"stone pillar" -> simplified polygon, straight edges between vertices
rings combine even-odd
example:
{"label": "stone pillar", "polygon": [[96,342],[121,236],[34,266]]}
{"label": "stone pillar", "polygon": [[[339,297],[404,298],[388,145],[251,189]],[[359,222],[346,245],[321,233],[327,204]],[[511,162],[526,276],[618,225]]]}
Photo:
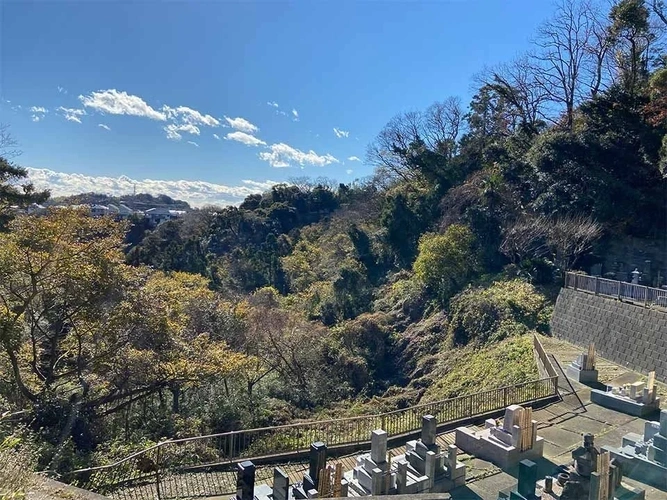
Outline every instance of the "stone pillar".
{"label": "stone pillar", "polygon": [[326,465],[326,445],[322,442],[318,441],[311,444],[309,459],[309,476],[313,483],[313,487],[317,488],[319,481],[319,476],[320,472]]}
{"label": "stone pillar", "polygon": [[456,445],[449,445],[448,448],[447,462],[447,466],[449,477],[453,479],[454,473],[456,469],[457,457],[458,449]]}
{"label": "stone pillar", "polygon": [[348,497],[349,491],[349,482],[344,477],[341,481],[340,497]]}
{"label": "stone pillar", "polygon": [[274,468],[273,481],[273,487],[272,491],[273,495],[273,500],[289,500],[289,477],[282,469],[278,468]]}
{"label": "stone pillar", "polygon": [[436,453],[432,451],[427,451],[425,459],[425,475],[428,476],[427,489],[425,493],[429,492],[432,490],[435,480]]}
{"label": "stone pillar", "polygon": [[383,475],[383,471],[379,468],[374,468],[372,471],[371,495],[382,495]]}
{"label": "stone pillar", "polygon": [[660,430],[659,432],[662,436],[667,437],[667,409],[663,409],[660,413]]}
{"label": "stone pillar", "polygon": [[245,461],[237,464],[237,483],[236,496],[237,500],[254,500],[255,465],[250,461]]}
{"label": "stone pillar", "polygon": [[526,498],[531,498],[535,493],[535,488],[537,477],[537,464],[529,460],[522,460],[519,464],[518,493]]}
{"label": "stone pillar", "polygon": [[517,447],[519,446],[521,431],[520,427],[518,425],[514,425],[510,430],[512,438],[511,441],[512,446]]}
{"label": "stone pillar", "polygon": [[387,432],[383,430],[373,430],[371,436],[371,459],[376,463],[383,463],[386,461],[387,451]]}
{"label": "stone pillar", "polygon": [[405,460],[401,460],[397,462],[397,471],[396,478],[397,494],[405,494],[407,491],[407,478],[408,462]]}
{"label": "stone pillar", "polygon": [[546,493],[551,493],[553,490],[553,477],[551,476],[547,476],[545,477],[544,490],[542,490]]}
{"label": "stone pillar", "polygon": [[590,477],[589,500],[602,500],[598,497],[600,496],[600,482],[601,480],[599,472],[593,472]]}
{"label": "stone pillar", "polygon": [[435,417],[431,415],[425,415],[422,419],[422,423],[421,440],[423,444],[427,446],[431,446],[436,443],[437,427],[437,421]]}

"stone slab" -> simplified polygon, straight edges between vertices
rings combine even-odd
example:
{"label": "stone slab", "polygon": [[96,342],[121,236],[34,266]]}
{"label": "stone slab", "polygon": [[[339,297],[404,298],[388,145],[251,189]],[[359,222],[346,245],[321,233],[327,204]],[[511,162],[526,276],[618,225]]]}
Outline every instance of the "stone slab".
{"label": "stone slab", "polygon": [[644,418],[656,412],[659,407],[653,404],[648,405],[617,397],[609,393],[594,388],[591,392],[591,401],[596,404],[624,413]]}

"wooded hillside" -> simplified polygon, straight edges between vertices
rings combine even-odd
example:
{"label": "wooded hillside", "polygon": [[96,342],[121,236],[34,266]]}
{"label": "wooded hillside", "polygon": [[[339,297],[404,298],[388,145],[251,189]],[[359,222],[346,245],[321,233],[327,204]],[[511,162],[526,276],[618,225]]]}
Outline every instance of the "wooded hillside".
{"label": "wooded hillside", "polygon": [[[30,441],[38,444],[39,467],[62,470],[104,463],[161,439],[280,424],[296,419],[379,411],[525,380],[536,376],[526,332],[547,332],[553,295],[567,269],[585,269],[602,260],[609,243],[631,238],[664,248],[667,231],[667,57],[663,51],[667,9],[660,0],[620,0],[608,11],[581,0],[565,0],[541,27],[527,55],[482,72],[475,77],[476,95],[466,106],[456,96],[392,118],[368,147],[367,162],[375,167],[375,176],[349,184],[295,179],[231,207],[193,210],[150,231],[104,219],[93,219],[76,210],[54,211],[43,217],[20,216],[7,224],[0,243],[0,407],[13,415],[11,428],[22,424]],[[24,203],[15,187],[25,172],[4,160],[0,165],[0,215],[4,200]]]}

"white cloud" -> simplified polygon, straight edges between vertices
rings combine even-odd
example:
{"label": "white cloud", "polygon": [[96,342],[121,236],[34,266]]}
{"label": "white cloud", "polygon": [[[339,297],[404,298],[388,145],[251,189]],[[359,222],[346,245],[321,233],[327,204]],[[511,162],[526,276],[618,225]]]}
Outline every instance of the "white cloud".
{"label": "white cloud", "polygon": [[237,131],[236,132],[228,133],[225,137],[226,140],[230,140],[242,143],[249,146],[256,146],[265,145],[267,143],[249,134],[243,132]]}
{"label": "white cloud", "polygon": [[131,194],[136,185],[136,193],[149,193],[154,195],[165,194],[176,199],[184,200],[194,206],[213,205],[234,205],[240,203],[246,196],[268,190],[278,182],[267,180],[263,181],[243,180],[239,185],[231,186],[200,181],[178,180],[153,180],[149,179],[137,180],[124,176],[117,178],[58,172],[47,169],[40,169],[28,168],[29,177],[37,189],[50,189],[53,196],[63,196],[89,192],[97,192],[117,196],[125,194]]}
{"label": "white cloud", "polygon": [[174,108],[165,105],[162,109],[168,118],[174,120],[179,120],[185,124],[202,125],[213,127],[216,127],[220,125],[220,121],[210,115],[205,115],[188,107],[181,106]]}
{"label": "white cloud", "polygon": [[348,160],[351,161],[362,161],[356,156],[352,156],[348,157]]}
{"label": "white cloud", "polygon": [[266,104],[272,107],[277,108],[279,107],[278,103],[274,101],[270,101]]}
{"label": "white cloud", "polygon": [[67,94],[67,90],[64,88],[60,86],[57,86],[57,89],[59,93],[62,93]]}
{"label": "white cloud", "polygon": [[349,135],[349,131],[342,130],[335,127],[334,126],[333,131],[337,138],[341,138],[343,137],[347,138]]}
{"label": "white cloud", "polygon": [[353,172],[353,170],[351,169],[347,169],[346,172],[348,175],[352,174]]}
{"label": "white cloud", "polygon": [[91,108],[101,112],[118,115],[124,115],[144,117],[160,121],[166,121],[167,117],[165,113],[154,109],[141,98],[135,95],[131,95],[124,91],[117,91],[116,88],[94,92],[87,96],[79,95],[79,99],[85,107]]}
{"label": "white cloud", "polygon": [[182,137],[181,132],[189,133],[193,135],[200,135],[200,131],[198,127],[194,125],[190,124],[184,124],[180,125],[174,124],[169,124],[162,129],[166,132],[167,138],[173,140],[180,140]]}
{"label": "white cloud", "polygon": [[[43,119],[46,113],[48,113],[48,110],[43,107],[33,106],[29,108],[29,112],[33,113],[31,118],[33,122],[38,122]],[[21,109],[20,105],[16,108]]]}
{"label": "white cloud", "polygon": [[330,154],[323,155],[319,155],[312,150],[304,152],[294,148],[284,143],[277,143],[270,146],[270,152],[261,152],[259,155],[260,159],[268,162],[273,167],[279,168],[288,167],[294,164],[298,164],[302,166],[308,165],[319,166],[324,166],[333,163],[339,163],[339,160]]}
{"label": "white cloud", "polygon": [[250,134],[253,134],[259,131],[259,128],[245,119],[240,117],[234,118],[230,118],[226,116],[224,118],[230,126],[236,130]]}
{"label": "white cloud", "polygon": [[99,123],[101,124],[98,124],[98,127],[102,128],[108,131],[112,129],[106,125],[104,124]]}
{"label": "white cloud", "polygon": [[192,145],[198,148],[199,147],[198,143],[197,143],[193,141],[187,141],[187,143]]}
{"label": "white cloud", "polygon": [[214,132],[213,136],[216,140],[220,140],[220,137],[216,134]]}
{"label": "white cloud", "polygon": [[296,109],[293,108],[292,110],[292,114],[294,118],[295,121],[298,121],[299,119],[299,115]]}
{"label": "white cloud", "polygon": [[86,111],[83,109],[65,108],[61,106],[56,110],[64,116],[66,120],[71,121],[78,123],[82,123],[80,117],[86,115]]}

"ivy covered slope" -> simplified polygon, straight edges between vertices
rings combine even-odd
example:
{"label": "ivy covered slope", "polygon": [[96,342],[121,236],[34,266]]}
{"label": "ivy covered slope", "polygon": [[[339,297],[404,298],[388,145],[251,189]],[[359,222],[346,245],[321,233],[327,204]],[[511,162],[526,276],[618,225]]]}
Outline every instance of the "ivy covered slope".
{"label": "ivy covered slope", "polygon": [[24,443],[36,443],[36,466],[60,471],[104,463],[162,439],[281,424],[300,419],[332,417],[394,409],[537,378],[531,350],[531,332],[547,332],[554,296],[567,269],[586,269],[602,260],[608,248],[630,239],[663,249],[667,232],[664,165],[667,161],[667,58],[659,51],[667,17],[660,1],[620,0],[608,11],[588,9],[588,3],[571,0],[562,3],[538,33],[531,54],[483,73],[469,105],[450,97],[424,110],[396,115],[369,146],[367,161],[376,167],[376,176],[349,184],[299,178],[248,198],[237,207],[196,209],[147,231],[137,220],[126,223],[90,218],[78,210],[55,210],[43,216],[14,216],[8,205],[24,205],[48,195],[21,188],[26,172],[5,159],[0,166],[0,413],[8,411],[12,422],[0,428],[5,435],[23,428]]}

